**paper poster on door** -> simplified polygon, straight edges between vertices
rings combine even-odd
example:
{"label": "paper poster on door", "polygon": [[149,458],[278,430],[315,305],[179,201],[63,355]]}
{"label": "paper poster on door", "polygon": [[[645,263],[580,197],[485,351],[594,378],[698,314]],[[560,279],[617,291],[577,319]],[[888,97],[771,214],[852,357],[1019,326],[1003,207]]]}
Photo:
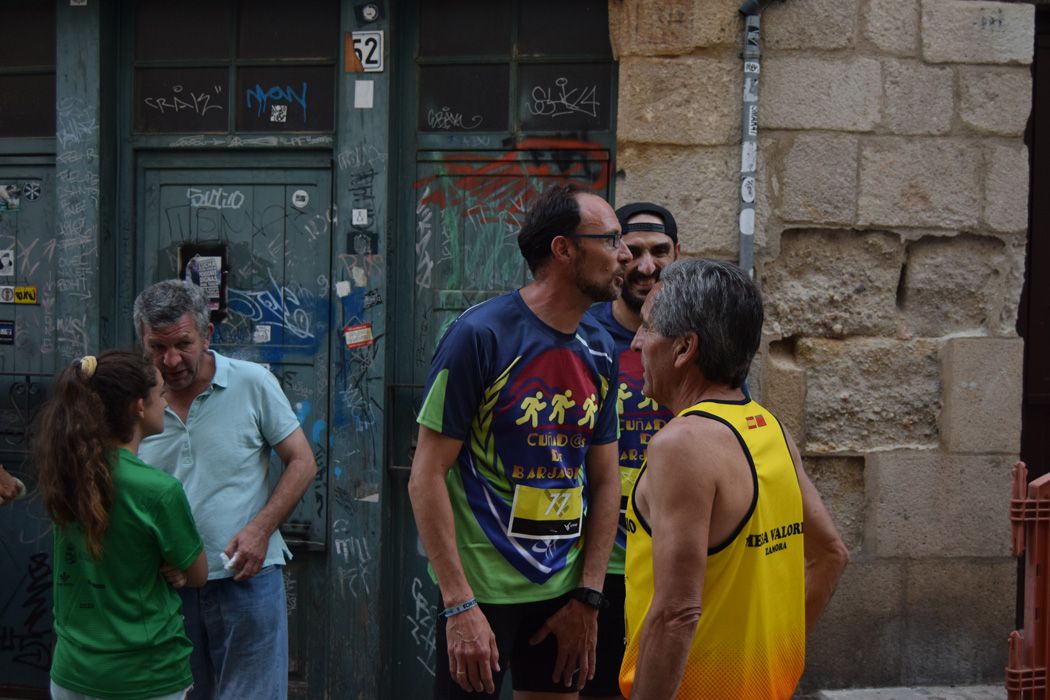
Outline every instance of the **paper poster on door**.
{"label": "paper poster on door", "polygon": [[14,304],[27,304],[34,305],[38,303],[38,289],[34,286],[21,286],[13,288]]}
{"label": "paper poster on door", "polygon": [[371,323],[363,323],[361,324],[354,324],[344,327],[344,340],[347,348],[352,349],[372,345],[374,342]]}
{"label": "paper poster on door", "polygon": [[206,256],[196,255],[186,263],[184,271],[184,278],[203,288],[209,299],[209,307],[214,310],[219,308],[219,292],[221,280],[221,258],[213,256]]}
{"label": "paper poster on door", "polygon": [[15,253],[14,249],[0,249],[0,277],[7,277],[14,276],[15,258]]}
{"label": "paper poster on door", "polygon": [[374,82],[371,80],[356,80],[354,84],[354,107],[358,109],[372,109],[374,101]]}
{"label": "paper poster on door", "polygon": [[207,294],[212,323],[219,323],[226,318],[226,289],[229,264],[227,246],[223,244],[184,244],[179,247],[178,266],[181,278],[201,287]]}
{"label": "paper poster on door", "polygon": [[20,185],[8,183],[0,183],[0,212],[9,211],[19,211],[20,205],[22,191]]}

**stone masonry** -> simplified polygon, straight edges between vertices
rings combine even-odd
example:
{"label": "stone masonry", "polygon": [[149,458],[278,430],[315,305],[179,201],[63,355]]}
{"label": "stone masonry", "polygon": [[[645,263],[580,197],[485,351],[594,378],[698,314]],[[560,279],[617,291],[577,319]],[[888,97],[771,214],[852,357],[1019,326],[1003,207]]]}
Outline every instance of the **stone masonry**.
{"label": "stone masonry", "polygon": [[[767,301],[765,339],[751,384],[791,431],[853,557],[832,604],[810,639],[804,689],[1002,682],[1014,610],[1015,563],[1008,553],[1009,471],[1019,449],[1023,341],[1014,332],[1023,275],[1027,220],[1028,156],[1022,137],[1030,111],[1034,12],[1031,5],[970,0],[789,0],[771,5],[763,14],[755,273]],[[664,203],[676,214],[685,253],[736,259],[743,22],[735,0],[610,0],[610,33],[620,66],[617,203],[643,199]]]}

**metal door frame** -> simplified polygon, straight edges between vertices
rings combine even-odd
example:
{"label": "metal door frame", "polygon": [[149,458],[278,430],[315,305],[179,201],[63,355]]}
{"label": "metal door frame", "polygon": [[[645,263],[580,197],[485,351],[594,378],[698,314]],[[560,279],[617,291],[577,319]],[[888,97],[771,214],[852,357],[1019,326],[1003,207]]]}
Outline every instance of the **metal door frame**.
{"label": "metal door frame", "polygon": [[[390,234],[388,331],[395,340],[409,338],[419,330],[412,327],[415,314],[415,243],[416,189],[408,184],[416,182],[419,163],[446,161],[449,153],[491,161],[518,151],[517,159],[557,160],[558,140],[574,144],[563,153],[593,150],[600,160],[606,160],[609,174],[605,195],[612,202],[615,184],[616,119],[618,104],[618,65],[613,57],[607,60],[612,64],[609,130],[588,132],[589,147],[579,132],[523,132],[518,129],[517,112],[516,69],[511,69],[509,92],[510,132],[472,133],[470,140],[457,133],[419,133],[416,127],[419,97],[418,65],[428,62],[417,55],[420,33],[418,9],[423,0],[406,0],[398,6],[399,43],[391,93],[397,97],[397,105],[391,108],[391,152],[399,154],[390,183],[397,186],[396,227]],[[398,557],[391,549],[399,543],[399,534],[414,528],[410,512],[397,512],[392,504],[404,496],[397,491],[405,489],[412,450],[403,436],[416,428],[412,408],[422,387],[411,379],[411,350],[397,340],[387,344],[387,424],[385,434],[384,493],[382,579],[392,580],[399,574]],[[405,612],[388,593],[382,612],[383,683],[380,697],[392,698],[397,621]],[[496,0],[513,3],[512,19],[516,38],[520,4],[528,0]],[[509,63],[518,65],[516,52]],[[552,56],[550,60],[564,60],[564,56]]]}

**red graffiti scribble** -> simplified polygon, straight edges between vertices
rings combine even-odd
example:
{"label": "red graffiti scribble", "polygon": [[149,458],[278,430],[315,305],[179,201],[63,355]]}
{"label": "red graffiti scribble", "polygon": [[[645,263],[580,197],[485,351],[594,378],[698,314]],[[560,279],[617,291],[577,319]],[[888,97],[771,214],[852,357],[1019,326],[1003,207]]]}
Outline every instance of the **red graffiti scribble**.
{"label": "red graffiti scribble", "polygon": [[497,221],[506,217],[517,220],[524,216],[528,203],[554,182],[574,181],[582,190],[605,194],[609,179],[609,156],[599,145],[588,141],[554,138],[535,138],[522,141],[516,149],[491,160],[481,160],[476,153],[460,152],[446,154],[443,164],[444,173],[417,180],[413,184],[417,190],[430,186],[430,192],[419,201],[420,207],[435,203],[439,208],[466,207],[482,223]]}

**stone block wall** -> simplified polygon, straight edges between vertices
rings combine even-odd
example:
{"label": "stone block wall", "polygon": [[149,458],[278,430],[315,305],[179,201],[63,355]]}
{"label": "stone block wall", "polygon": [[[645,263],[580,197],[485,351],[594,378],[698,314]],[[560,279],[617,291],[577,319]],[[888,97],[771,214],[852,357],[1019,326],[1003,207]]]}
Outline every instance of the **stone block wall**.
{"label": "stone block wall", "polygon": [[[771,5],[762,16],[762,68],[759,92],[759,174],[756,220],[756,274],[766,301],[765,340],[750,383],[791,432],[851,551],[853,560],[827,613],[809,639],[809,661],[802,688],[1000,682],[1006,661],[1006,637],[1013,627],[1015,563],[1008,553],[1009,472],[1019,448],[1023,344],[1014,331],[1023,274],[1027,223],[1028,155],[1022,137],[1030,110],[1034,11],[1030,5],[972,0],[789,0]],[[742,22],[736,0],[610,0],[610,33],[620,65],[617,203],[649,199],[666,205],[678,219],[683,252],[736,260]]]}

